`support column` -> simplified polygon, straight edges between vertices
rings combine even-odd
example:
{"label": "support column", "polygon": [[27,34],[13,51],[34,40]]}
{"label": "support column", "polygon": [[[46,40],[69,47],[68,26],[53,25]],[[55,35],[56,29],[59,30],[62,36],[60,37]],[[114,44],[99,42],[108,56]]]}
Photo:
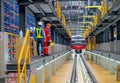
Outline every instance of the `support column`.
{"label": "support column", "polygon": [[110,30],[110,51],[113,52],[114,52],[114,41],[113,43],[114,39],[114,30],[112,29],[114,29],[111,25]]}
{"label": "support column", "polygon": [[41,70],[35,70],[36,77],[36,81],[38,82],[35,83],[44,83],[45,79],[44,81],[45,77],[44,79],[45,75],[44,77],[44,68],[39,69]]}
{"label": "support column", "polygon": [[110,31],[111,34],[110,41],[114,41],[114,32],[112,27],[111,26]]}
{"label": "support column", "polygon": [[120,40],[120,19],[117,23],[117,40]]}
{"label": "support column", "polygon": [[[117,31],[116,37],[117,35],[117,39],[114,40],[115,44],[114,42],[114,47],[115,53],[120,53],[120,48],[119,50],[120,44],[120,20],[118,21],[117,22],[117,27],[116,31],[117,29],[116,33]],[[116,27],[115,26],[115,28],[116,28]]]}
{"label": "support column", "polygon": [[0,0],[0,32],[3,32],[4,30],[4,2],[3,1],[5,0]]}
{"label": "support column", "polygon": [[19,27],[21,31],[22,29],[23,35],[24,36],[25,36],[26,30],[25,26],[26,28],[25,24],[25,20],[26,18],[25,14],[26,10],[26,6],[24,5],[19,5]]}
{"label": "support column", "polygon": [[51,80],[52,73],[51,68],[51,63],[49,63],[49,64],[45,66],[46,76],[46,82],[50,82]]}
{"label": "support column", "polygon": [[104,30],[102,36],[103,34],[103,42],[101,43],[105,43],[105,32]]}
{"label": "support column", "polygon": [[109,29],[108,27],[106,32],[107,36],[107,42],[109,42]]}
{"label": "support column", "polygon": [[56,71],[56,62],[54,60],[51,64],[52,71],[51,69],[52,72],[52,75],[55,75]]}

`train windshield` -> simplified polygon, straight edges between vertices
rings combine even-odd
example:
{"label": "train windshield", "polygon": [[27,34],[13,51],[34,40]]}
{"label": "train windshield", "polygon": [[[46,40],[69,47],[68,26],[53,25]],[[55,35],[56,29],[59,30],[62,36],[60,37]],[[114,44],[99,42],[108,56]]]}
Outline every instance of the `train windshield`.
{"label": "train windshield", "polygon": [[72,40],[72,45],[84,45],[85,44],[85,40],[84,37],[73,37]]}

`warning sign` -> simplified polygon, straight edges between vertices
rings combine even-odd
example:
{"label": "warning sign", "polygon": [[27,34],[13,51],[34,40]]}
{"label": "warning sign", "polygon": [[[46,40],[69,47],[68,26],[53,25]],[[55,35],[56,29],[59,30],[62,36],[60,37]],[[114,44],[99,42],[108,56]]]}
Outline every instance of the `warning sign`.
{"label": "warning sign", "polygon": [[0,42],[3,38],[2,33],[0,33]]}

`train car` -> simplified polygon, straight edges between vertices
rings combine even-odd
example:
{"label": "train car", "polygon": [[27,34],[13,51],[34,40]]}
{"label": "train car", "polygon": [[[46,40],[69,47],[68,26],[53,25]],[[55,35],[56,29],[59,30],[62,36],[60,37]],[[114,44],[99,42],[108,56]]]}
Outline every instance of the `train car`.
{"label": "train car", "polygon": [[76,36],[72,36],[71,41],[71,48],[73,53],[77,54],[81,53],[84,48],[85,50],[86,44],[86,40],[83,36],[77,35]]}

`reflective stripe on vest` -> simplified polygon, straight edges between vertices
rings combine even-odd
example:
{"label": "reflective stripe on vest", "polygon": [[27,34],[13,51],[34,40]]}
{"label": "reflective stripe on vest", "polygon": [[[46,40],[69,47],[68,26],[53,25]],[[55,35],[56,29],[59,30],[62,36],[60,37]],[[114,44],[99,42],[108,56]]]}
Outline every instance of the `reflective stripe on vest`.
{"label": "reflective stripe on vest", "polygon": [[42,33],[42,28],[38,28],[34,29],[36,30],[36,38],[43,38]]}

